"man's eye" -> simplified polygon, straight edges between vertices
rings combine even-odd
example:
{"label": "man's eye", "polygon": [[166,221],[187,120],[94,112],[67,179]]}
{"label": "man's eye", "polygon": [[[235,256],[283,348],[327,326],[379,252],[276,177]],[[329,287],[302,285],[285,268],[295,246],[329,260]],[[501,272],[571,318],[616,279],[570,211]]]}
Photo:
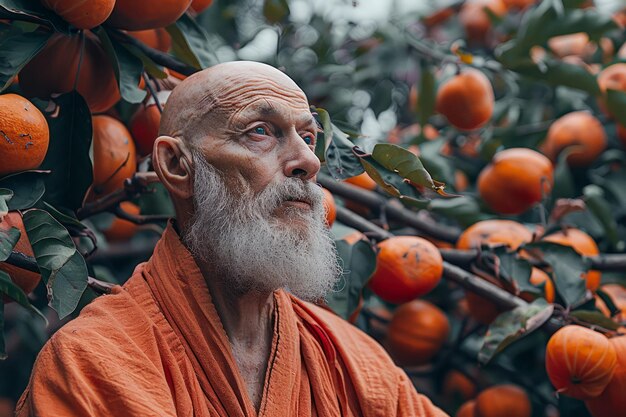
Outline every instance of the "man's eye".
{"label": "man's eye", "polygon": [[313,139],[312,136],[307,135],[302,137],[304,141],[307,145],[311,145],[313,143]]}
{"label": "man's eye", "polygon": [[254,133],[261,135],[267,135],[267,130],[263,127],[259,126],[254,129]]}

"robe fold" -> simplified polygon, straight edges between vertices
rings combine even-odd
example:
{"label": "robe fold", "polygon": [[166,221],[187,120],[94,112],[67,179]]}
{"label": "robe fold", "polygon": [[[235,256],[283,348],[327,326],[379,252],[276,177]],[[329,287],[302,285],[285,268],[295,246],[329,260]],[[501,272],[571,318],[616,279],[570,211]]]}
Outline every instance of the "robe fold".
{"label": "robe fold", "polygon": [[260,407],[257,413],[251,400],[232,353],[230,343],[211,298],[206,282],[195,261],[170,223],[148,262],[139,265],[125,285],[114,287],[112,293],[100,297],[84,308],[79,316],[55,333],[39,354],[28,386],[17,405],[17,416],[196,416],[200,417],[307,416],[331,417],[342,416],[417,416],[432,417],[446,415],[424,396],[417,393],[405,373],[395,365],[379,344],[355,327],[324,309],[300,300],[283,290],[275,291],[274,330]]}

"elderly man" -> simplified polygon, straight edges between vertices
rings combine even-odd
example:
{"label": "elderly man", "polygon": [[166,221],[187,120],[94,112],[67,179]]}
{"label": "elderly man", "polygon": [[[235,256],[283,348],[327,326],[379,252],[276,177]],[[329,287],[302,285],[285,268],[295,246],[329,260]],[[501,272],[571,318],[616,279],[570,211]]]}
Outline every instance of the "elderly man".
{"label": "elderly man", "polygon": [[40,352],[29,386],[18,404],[18,416],[440,416],[445,415],[427,399],[416,392],[410,381],[375,341],[343,320],[305,300],[317,300],[331,289],[339,274],[333,243],[325,227],[321,192],[314,182],[320,165],[314,153],[317,128],[304,94],[290,78],[270,66],[247,61],[221,64],[191,76],[175,88],[167,102],[153,154],[153,166],[174,201],[178,220],[169,224],[149,261],[138,266],[127,283],[85,307],[79,317],[58,331]]}

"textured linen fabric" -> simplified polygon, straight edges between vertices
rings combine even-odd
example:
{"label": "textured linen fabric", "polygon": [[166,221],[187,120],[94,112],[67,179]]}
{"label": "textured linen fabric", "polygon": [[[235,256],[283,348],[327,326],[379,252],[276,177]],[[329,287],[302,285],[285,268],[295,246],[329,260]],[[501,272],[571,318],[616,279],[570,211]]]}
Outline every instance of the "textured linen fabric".
{"label": "textured linen fabric", "polygon": [[362,416],[373,417],[414,416],[433,417],[446,415],[425,397],[417,393],[405,373],[395,365],[379,344],[358,329],[326,310],[298,299],[282,290],[275,291],[274,333],[260,408],[257,415],[233,356],[228,338],[213,304],[205,280],[193,258],[170,223],[150,260],[138,266],[124,287],[115,286],[111,294],[102,296],[83,309],[79,317],[56,332],[39,354],[28,386],[17,405],[17,416],[228,416],[232,417],[271,416]]}

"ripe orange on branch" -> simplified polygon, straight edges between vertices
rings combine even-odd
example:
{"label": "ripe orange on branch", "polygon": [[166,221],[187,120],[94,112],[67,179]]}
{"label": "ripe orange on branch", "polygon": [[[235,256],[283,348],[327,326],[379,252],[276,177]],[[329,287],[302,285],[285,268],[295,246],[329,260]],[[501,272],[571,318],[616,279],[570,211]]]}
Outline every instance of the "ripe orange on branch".
{"label": "ripe orange on branch", "polygon": [[554,333],[547,344],[545,361],[546,369],[550,380],[559,393],[579,399],[586,399],[597,397],[606,387],[611,379],[616,365],[617,357],[615,349],[604,335],[582,326],[574,325],[568,325]]}
{"label": "ripe orange on branch", "polygon": [[213,0],[192,0],[192,2],[190,6],[191,9],[197,13],[201,13],[202,12],[206,9],[211,6]]}
{"label": "ripe orange on branch", "polygon": [[49,130],[47,122],[43,114],[28,100],[16,94],[5,94],[0,96],[0,153],[2,161],[0,165],[0,177],[13,173],[36,168],[43,162],[49,145]]}
{"label": "ripe orange on branch", "polygon": [[129,31],[128,34],[138,40],[142,42],[151,48],[159,50],[163,52],[168,52],[171,46],[171,37],[167,31],[161,27],[157,29],[152,29],[136,31]]}
{"label": "ripe orange on branch", "polygon": [[[626,63],[617,63],[612,65],[611,65],[602,70],[598,76],[597,81],[601,91],[605,95],[608,89],[624,92],[626,92]],[[613,116],[610,112],[606,104],[605,97],[601,97],[599,101],[600,108],[609,116]]]}
{"label": "ripe orange on branch", "polygon": [[493,219],[480,221],[467,228],[460,236],[456,244],[457,248],[465,250],[479,248],[483,245],[488,244],[504,244],[508,246],[512,249],[516,249],[523,244],[531,242],[533,237],[532,232],[525,226],[520,223],[510,220]]}
{"label": "ripe orange on branch", "polygon": [[455,417],[475,417],[475,400],[471,400],[466,402],[460,407],[455,415]]}
{"label": "ripe orange on branch", "polygon": [[609,339],[609,342],[615,350],[617,357],[617,363],[612,377],[604,391],[597,397],[586,401],[586,405],[593,417],[611,417],[616,416],[616,412],[626,410],[626,336],[620,336]]}
{"label": "ripe orange on branch", "polygon": [[489,121],[493,113],[494,99],[494,93],[490,81],[481,71],[471,68],[464,70],[459,74],[442,84],[438,91],[436,99],[436,110],[445,116],[452,125],[462,130],[472,130],[483,126]]}
{"label": "ripe orange on branch", "polygon": [[332,226],[336,218],[336,207],[335,203],[334,198],[331,192],[326,189],[322,189],[324,196],[323,202],[326,214],[326,220],[328,227]]}
{"label": "ripe orange on branch", "polygon": [[[0,230],[7,231],[14,227],[20,230],[21,234],[19,239],[12,251],[22,253],[33,258],[34,254],[23,223],[21,213],[14,211],[7,214],[0,223]],[[27,294],[33,291],[41,279],[41,274],[33,272],[2,262],[0,265],[0,269],[10,275],[13,282]],[[11,300],[5,297],[5,302]]]}
{"label": "ripe orange on branch", "polygon": [[75,89],[86,101],[92,113],[104,112],[114,105],[121,97],[113,68],[97,37],[89,32],[85,32],[83,44],[80,34],[68,36],[59,33],[52,36],[42,51],[37,54],[19,73],[19,85],[26,96],[48,98],[53,94],[67,93]]}
{"label": "ripe orange on branch", "polygon": [[477,184],[480,196],[492,210],[500,214],[521,214],[535,204],[540,202],[544,196],[549,194],[553,185],[553,165],[547,157],[533,150],[525,148],[512,148],[496,153],[491,162],[479,174]]}
{"label": "ripe orange on branch", "polygon": [[599,120],[590,113],[583,111],[576,111],[565,115],[556,120],[550,127],[542,147],[543,153],[553,161],[556,161],[560,153],[567,148],[571,147],[569,155],[567,157],[567,162],[573,166],[587,166],[593,163],[605,149],[607,144],[607,137],[603,126]]}
{"label": "ripe orange on branch", "polygon": [[[158,136],[161,114],[153,97],[150,97],[148,101],[141,104],[137,109],[131,118],[129,126],[131,134],[134,140],[140,155],[148,155],[152,153],[154,143]],[[171,91],[163,90],[156,93],[160,105],[164,106]]]}
{"label": "ripe orange on branch", "polygon": [[[133,237],[137,231],[138,225],[130,221],[116,217],[108,229],[102,231],[109,241],[126,241]],[[130,214],[135,215],[140,215],[140,207],[129,201],[120,202],[121,209]]]}
{"label": "ripe orange on branch", "polygon": [[115,0],[41,0],[42,4],[53,11],[60,16],[67,22],[79,29],[91,29],[103,23],[108,18],[112,11],[115,4]]}
{"label": "ripe orange on branch", "polygon": [[93,185],[88,195],[88,200],[110,193],[118,189],[123,188],[124,180],[133,176],[136,171],[136,156],[135,145],[129,132],[121,122],[107,115],[98,115],[92,117],[93,133],[93,168],[94,180]]}
{"label": "ripe orange on branch", "polygon": [[183,15],[191,3],[191,0],[162,0],[156,3],[152,0],[116,0],[115,6],[111,15],[106,23],[112,27],[129,30],[140,30],[160,28],[170,25]]}
{"label": "ripe orange on branch", "polygon": [[491,387],[482,391],[475,399],[475,406],[474,417],[530,417],[532,413],[532,406],[527,394],[523,389],[515,385],[509,384],[504,384]]}
{"label": "ripe orange on branch", "polygon": [[440,282],[443,271],[443,261],[438,249],[431,243],[425,239],[413,236],[396,236],[383,241],[378,244],[377,264],[376,269],[369,282],[370,289],[377,295],[384,300],[392,303],[401,304],[430,292]]}
{"label": "ripe orange on branch", "polygon": [[449,322],[445,314],[437,307],[429,302],[421,300],[413,300],[398,307],[395,311],[388,328],[386,343],[387,348],[391,356],[399,365],[410,366],[423,365],[432,359],[439,351],[447,339],[450,328]]}
{"label": "ripe orange on branch", "polygon": [[[596,243],[591,236],[581,230],[573,228],[572,228],[556,232],[542,238],[543,241],[555,243],[571,247],[579,254],[583,256],[595,256],[599,254],[599,249]],[[586,287],[592,291],[596,290],[600,284],[601,278],[601,272],[594,270],[589,271],[580,278],[586,279]]]}
{"label": "ripe orange on branch", "polygon": [[459,21],[465,30],[469,43],[475,43],[482,44],[486,42],[490,34],[492,27],[492,22],[485,8],[494,15],[500,17],[505,15],[507,11],[507,5],[501,0],[469,0],[464,2],[459,15]]}

